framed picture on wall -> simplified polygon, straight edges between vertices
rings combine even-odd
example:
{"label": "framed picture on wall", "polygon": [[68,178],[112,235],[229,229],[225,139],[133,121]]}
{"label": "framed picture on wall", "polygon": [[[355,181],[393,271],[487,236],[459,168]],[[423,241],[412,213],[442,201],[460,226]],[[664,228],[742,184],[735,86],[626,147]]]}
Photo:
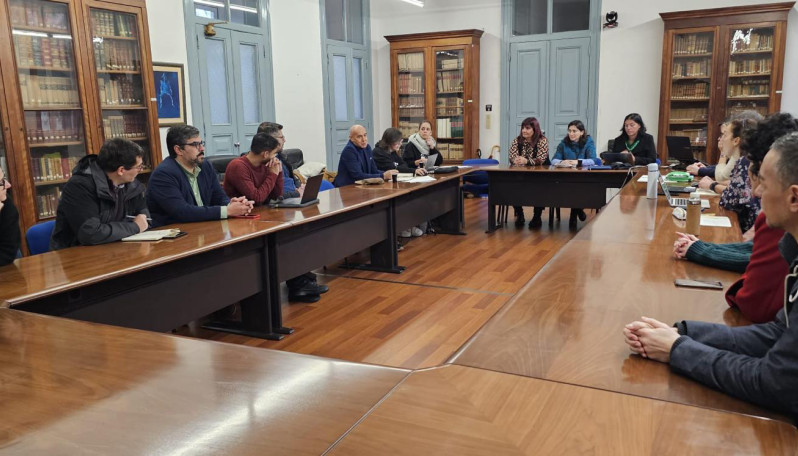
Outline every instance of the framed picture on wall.
{"label": "framed picture on wall", "polygon": [[184,66],[182,64],[164,63],[153,63],[153,71],[159,126],[168,126],[178,124],[182,124],[186,123],[185,104]]}

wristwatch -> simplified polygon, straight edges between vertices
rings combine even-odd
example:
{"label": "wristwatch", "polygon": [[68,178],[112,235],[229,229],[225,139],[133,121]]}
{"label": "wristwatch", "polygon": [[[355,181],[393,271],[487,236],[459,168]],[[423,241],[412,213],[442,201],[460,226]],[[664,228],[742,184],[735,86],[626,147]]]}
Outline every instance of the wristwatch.
{"label": "wristwatch", "polygon": [[714,192],[716,187],[719,183],[716,181],[714,181],[710,186],[710,190]]}

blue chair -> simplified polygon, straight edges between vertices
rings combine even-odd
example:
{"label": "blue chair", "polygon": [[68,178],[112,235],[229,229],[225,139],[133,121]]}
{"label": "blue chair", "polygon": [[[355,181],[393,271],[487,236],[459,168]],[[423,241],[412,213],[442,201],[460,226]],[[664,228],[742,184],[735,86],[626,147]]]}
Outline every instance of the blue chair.
{"label": "blue chair", "polygon": [[[486,171],[475,171],[463,177],[464,186],[462,186],[462,190],[477,197],[483,197],[488,195],[488,175]],[[468,159],[463,161],[463,165],[468,166],[475,166],[496,165],[500,163],[494,159]]]}
{"label": "blue chair", "polygon": [[34,255],[47,252],[50,250],[50,238],[56,221],[52,220],[37,224],[28,229],[26,233],[26,242],[31,255]]}
{"label": "blue chair", "polygon": [[319,192],[326,191],[335,188],[334,185],[330,182],[326,180],[322,180],[320,185]]}

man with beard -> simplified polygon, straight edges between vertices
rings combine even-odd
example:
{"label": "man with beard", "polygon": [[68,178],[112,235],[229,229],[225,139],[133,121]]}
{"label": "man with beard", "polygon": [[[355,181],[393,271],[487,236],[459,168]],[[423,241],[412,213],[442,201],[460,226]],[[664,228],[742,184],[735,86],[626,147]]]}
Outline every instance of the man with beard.
{"label": "man with beard", "polygon": [[201,139],[199,129],[189,125],[175,125],[168,130],[166,140],[169,156],[154,171],[149,181],[147,196],[147,205],[153,218],[153,226],[160,226],[170,224],[225,219],[230,216],[248,215],[254,204],[245,197],[228,198],[218,181],[217,175],[209,162],[204,161],[204,143]]}

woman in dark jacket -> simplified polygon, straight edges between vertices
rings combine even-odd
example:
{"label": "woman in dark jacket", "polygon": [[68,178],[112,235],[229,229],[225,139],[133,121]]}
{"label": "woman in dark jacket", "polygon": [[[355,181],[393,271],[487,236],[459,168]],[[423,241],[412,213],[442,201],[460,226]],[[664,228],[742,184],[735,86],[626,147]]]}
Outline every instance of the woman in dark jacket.
{"label": "woman in dark jacket", "polygon": [[8,191],[11,187],[11,183],[6,178],[3,170],[0,167],[0,266],[7,265],[14,261],[20,248],[21,238],[19,227],[19,215],[17,209],[8,197]]}
{"label": "woman in dark jacket", "polygon": [[637,165],[645,165],[656,162],[657,158],[656,146],[653,138],[650,134],[646,133],[646,128],[640,115],[636,113],[631,113],[624,118],[624,123],[621,131],[621,135],[615,138],[613,145],[613,152],[618,153],[622,153],[630,164]]}
{"label": "woman in dark jacket", "polygon": [[419,124],[419,131],[408,138],[408,142],[404,149],[403,158],[408,167],[415,168],[424,167],[426,163],[427,159],[430,155],[438,154],[434,165],[439,167],[443,161],[443,156],[436,148],[436,142],[432,135],[431,123],[426,119]]}
{"label": "woman in dark jacket", "polygon": [[401,147],[402,139],[402,135],[401,131],[395,128],[387,128],[384,132],[380,141],[377,143],[372,151],[374,161],[380,171],[386,171],[395,169],[402,173],[413,173],[416,175],[425,175],[427,171],[423,168],[418,168],[412,167],[407,165],[403,158],[400,157],[398,153]]}

